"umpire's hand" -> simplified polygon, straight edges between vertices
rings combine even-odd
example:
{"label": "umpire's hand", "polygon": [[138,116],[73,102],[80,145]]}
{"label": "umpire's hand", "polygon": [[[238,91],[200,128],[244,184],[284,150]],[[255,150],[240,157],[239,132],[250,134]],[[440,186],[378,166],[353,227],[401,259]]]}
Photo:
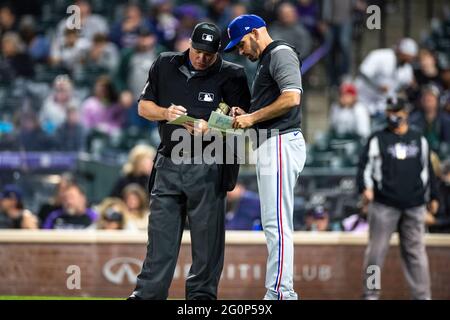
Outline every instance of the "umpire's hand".
{"label": "umpire's hand", "polygon": [[165,117],[168,122],[172,121],[179,117],[180,116],[185,115],[187,114],[187,110],[182,106],[178,105],[173,105],[173,104],[168,108],[166,110]]}

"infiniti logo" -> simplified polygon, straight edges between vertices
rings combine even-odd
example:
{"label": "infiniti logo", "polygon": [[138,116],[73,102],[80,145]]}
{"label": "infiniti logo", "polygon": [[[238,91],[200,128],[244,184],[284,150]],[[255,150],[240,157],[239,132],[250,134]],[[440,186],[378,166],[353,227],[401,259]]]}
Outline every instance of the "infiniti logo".
{"label": "infiniti logo", "polygon": [[135,284],[137,276],[140,270],[142,265],[142,261],[134,258],[126,257],[120,257],[109,260],[104,266],[103,269],[103,274],[106,278],[106,279],[115,284],[122,284],[127,277],[128,283]]}

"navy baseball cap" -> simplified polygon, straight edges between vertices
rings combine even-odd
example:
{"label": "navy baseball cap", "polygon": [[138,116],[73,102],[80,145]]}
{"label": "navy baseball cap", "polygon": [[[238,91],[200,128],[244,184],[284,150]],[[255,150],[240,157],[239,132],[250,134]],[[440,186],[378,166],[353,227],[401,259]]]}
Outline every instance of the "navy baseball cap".
{"label": "navy baseball cap", "polygon": [[235,46],[239,43],[246,34],[250,33],[254,29],[256,29],[267,26],[266,25],[265,21],[260,17],[256,15],[241,15],[236,18],[232,21],[230,23],[227,30],[230,40],[229,44],[225,47],[224,51],[229,52],[233,50]]}

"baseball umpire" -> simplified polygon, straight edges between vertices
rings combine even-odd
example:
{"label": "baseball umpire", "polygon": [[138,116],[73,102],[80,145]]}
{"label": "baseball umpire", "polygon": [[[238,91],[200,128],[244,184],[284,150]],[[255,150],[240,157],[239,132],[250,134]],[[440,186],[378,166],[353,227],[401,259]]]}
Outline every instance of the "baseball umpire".
{"label": "baseball umpire", "polygon": [[426,139],[417,131],[410,128],[408,124],[408,114],[405,101],[401,99],[388,99],[386,117],[388,125],[385,129],[375,132],[369,139],[361,157],[357,176],[358,186],[368,207],[369,241],[365,254],[364,269],[364,299],[378,299],[381,290],[368,281],[371,274],[369,267],[376,266],[381,270],[392,233],[398,231],[399,235],[401,253],[404,263],[404,271],[414,299],[431,299],[429,269],[425,246],[423,239],[425,224],[426,204],[431,212],[436,212],[438,205],[437,201],[438,197],[434,173],[431,166],[429,146]]}
{"label": "baseball umpire", "polygon": [[261,199],[262,223],[268,245],[268,258],[265,284],[267,289],[264,299],[298,299],[293,287],[293,218],[294,188],[300,173],[304,166],[306,157],[305,142],[300,128],[301,120],[300,106],[302,90],[302,84],[299,57],[294,47],[283,41],[273,41],[267,31],[265,21],[256,15],[240,15],[229,24],[228,31],[230,42],[224,51],[230,51],[237,46],[240,55],[244,55],[251,61],[259,61],[252,87],[252,101],[249,113],[239,108],[233,108],[232,112],[235,117],[234,128],[248,128],[253,127],[260,133],[266,129],[267,140],[257,139],[257,175],[259,194]]}
{"label": "baseball umpire", "polygon": [[[223,165],[203,163],[199,164],[187,163],[175,164],[171,157],[173,149],[179,141],[174,141],[172,134],[176,129],[185,129],[166,123],[184,114],[203,120],[204,128],[196,128],[191,124],[184,125],[189,132],[204,134],[207,130],[206,121],[222,100],[230,106],[241,105],[248,108],[250,103],[250,95],[244,68],[223,60],[218,53],[221,41],[219,27],[210,23],[200,23],[194,28],[189,49],[183,53],[166,52],[161,54],[150,69],[148,79],[139,102],[139,115],[149,120],[157,121],[161,140],[149,185],[151,214],[149,218],[147,254],[141,271],[137,278],[137,285],[129,299],[166,299],[176,266],[182,235],[187,215],[190,227],[192,251],[192,265],[186,281],[186,299],[207,300],[217,299],[217,289],[223,266],[225,233],[224,224],[225,198],[226,192],[233,187],[224,175]],[[187,154],[180,154],[183,158],[199,156],[188,151]]]}

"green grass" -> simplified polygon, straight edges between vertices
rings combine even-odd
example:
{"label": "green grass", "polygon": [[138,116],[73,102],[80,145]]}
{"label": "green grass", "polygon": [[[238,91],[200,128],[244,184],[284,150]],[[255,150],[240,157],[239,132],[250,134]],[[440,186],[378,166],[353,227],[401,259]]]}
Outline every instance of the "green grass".
{"label": "green grass", "polygon": [[78,297],[56,296],[0,296],[0,300],[124,300],[127,298],[118,298],[98,297]]}

